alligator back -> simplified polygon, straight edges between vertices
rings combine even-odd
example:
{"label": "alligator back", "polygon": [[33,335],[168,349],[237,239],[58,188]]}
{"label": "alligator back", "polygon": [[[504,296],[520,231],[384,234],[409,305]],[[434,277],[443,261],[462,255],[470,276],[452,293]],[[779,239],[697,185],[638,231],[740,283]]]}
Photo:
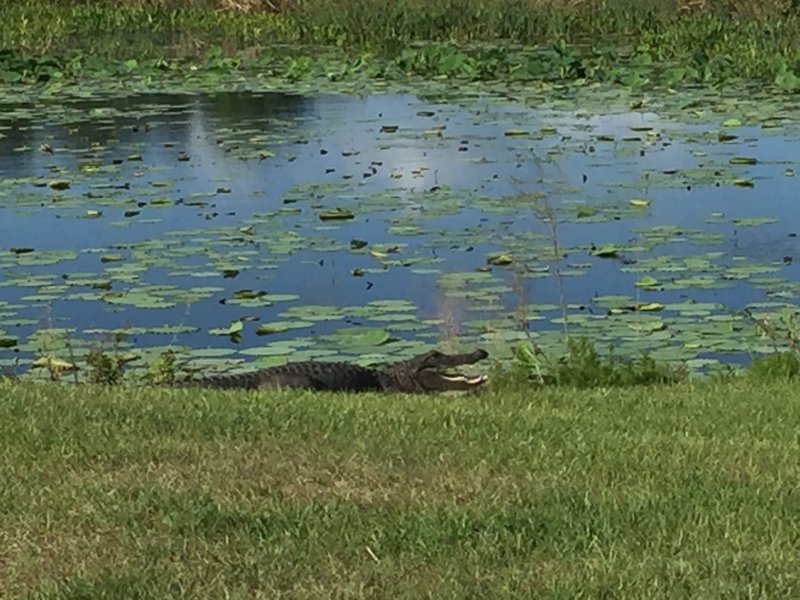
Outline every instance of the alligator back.
{"label": "alligator back", "polygon": [[284,388],[341,391],[366,391],[383,389],[378,370],[342,362],[307,362],[290,363],[266,368],[256,371],[186,380],[175,385],[212,388],[243,388],[247,389],[268,388]]}

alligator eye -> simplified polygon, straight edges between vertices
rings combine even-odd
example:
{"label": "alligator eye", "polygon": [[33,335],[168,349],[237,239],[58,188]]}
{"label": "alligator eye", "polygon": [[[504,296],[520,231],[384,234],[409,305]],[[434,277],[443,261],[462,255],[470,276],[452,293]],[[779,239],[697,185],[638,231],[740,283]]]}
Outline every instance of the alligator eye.
{"label": "alligator eye", "polygon": [[436,368],[441,360],[445,355],[439,351],[433,350],[425,354],[422,363],[423,366],[427,368],[429,367]]}

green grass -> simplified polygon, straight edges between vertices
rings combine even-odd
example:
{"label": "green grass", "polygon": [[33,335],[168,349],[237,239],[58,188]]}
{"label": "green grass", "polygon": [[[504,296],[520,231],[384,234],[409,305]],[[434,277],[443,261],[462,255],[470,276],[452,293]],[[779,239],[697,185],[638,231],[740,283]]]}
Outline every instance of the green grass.
{"label": "green grass", "polygon": [[650,388],[575,390],[500,387],[475,396],[316,395],[309,393],[245,393],[0,383],[0,588],[7,597],[63,598],[282,597],[300,598],[675,597],[796,597],[800,588],[800,461],[800,393],[792,383],[763,384],[744,378],[718,383]]}

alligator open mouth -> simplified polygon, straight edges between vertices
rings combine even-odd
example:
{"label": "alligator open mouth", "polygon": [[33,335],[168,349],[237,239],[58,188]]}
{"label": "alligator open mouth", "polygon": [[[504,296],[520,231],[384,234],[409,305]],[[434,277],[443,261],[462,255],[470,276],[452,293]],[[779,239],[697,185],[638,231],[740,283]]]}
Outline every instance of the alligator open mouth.
{"label": "alligator open mouth", "polygon": [[462,383],[470,386],[474,386],[482,384],[489,380],[487,375],[479,375],[471,376],[460,374],[439,373],[439,376],[444,380],[451,383]]}
{"label": "alligator open mouth", "polygon": [[427,391],[464,391],[472,389],[481,385],[489,379],[484,375],[469,376],[461,374],[448,374],[442,373],[433,369],[425,369],[417,373],[416,378],[419,384]]}

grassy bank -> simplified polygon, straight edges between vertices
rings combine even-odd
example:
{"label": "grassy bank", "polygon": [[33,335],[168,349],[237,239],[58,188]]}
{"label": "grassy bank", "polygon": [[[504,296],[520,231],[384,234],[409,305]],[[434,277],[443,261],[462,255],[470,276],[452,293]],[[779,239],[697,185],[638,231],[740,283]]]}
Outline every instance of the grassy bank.
{"label": "grassy bank", "polygon": [[[12,58],[0,59],[0,72],[24,70],[19,61],[46,58],[58,73],[72,75],[102,60],[156,60],[161,70],[177,68],[168,61],[185,58],[236,57],[236,62],[210,65],[215,68],[239,68],[245,65],[270,70],[281,69],[265,58],[276,52],[315,60],[320,47],[338,48],[338,62],[359,57],[377,78],[410,74],[488,79],[515,78],[585,80],[616,80],[618,66],[640,75],[629,81],[704,82],[743,78],[767,80],[793,90],[800,85],[800,17],[795,0],[721,1],[704,2],[616,0],[573,2],[545,2],[530,0],[440,0],[434,3],[417,0],[399,0],[388,4],[379,0],[302,0],[295,2],[160,2],[90,2],[83,0],[0,2],[0,19],[8,25],[0,31],[0,47],[14,50]],[[279,10],[230,10],[234,6],[253,5]]]}
{"label": "grassy bank", "polygon": [[120,598],[227,597],[668,597],[795,596],[800,588],[800,567],[796,550],[800,513],[797,423],[800,419],[800,393],[793,384],[757,384],[743,378],[720,384],[578,391],[501,389],[469,397],[221,393],[0,383],[0,549],[0,589],[10,596]]}

